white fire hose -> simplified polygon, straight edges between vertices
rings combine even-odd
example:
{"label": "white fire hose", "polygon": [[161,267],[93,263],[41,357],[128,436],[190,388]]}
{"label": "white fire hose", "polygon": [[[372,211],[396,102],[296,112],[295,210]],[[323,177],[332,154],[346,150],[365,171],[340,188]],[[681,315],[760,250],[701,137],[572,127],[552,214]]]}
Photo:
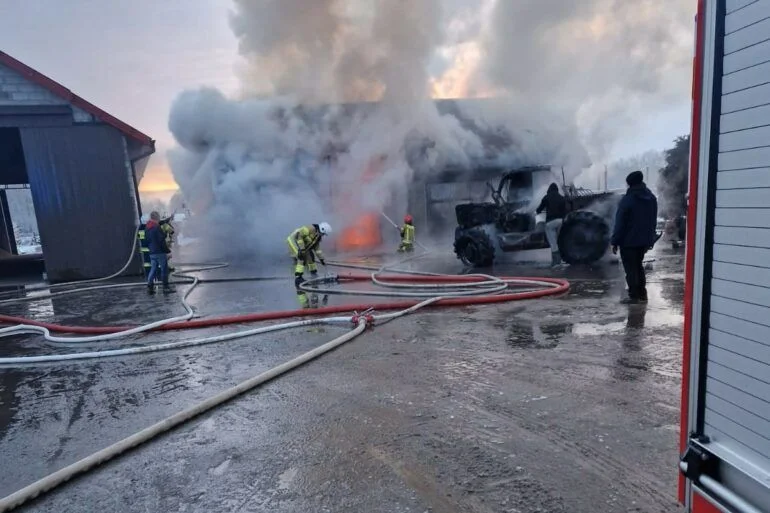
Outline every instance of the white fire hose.
{"label": "white fire hose", "polygon": [[[487,295],[498,294],[518,281],[483,275],[478,275],[485,280],[473,283],[417,285],[387,283],[378,279],[377,275],[392,267],[386,265],[375,269],[371,276],[372,282],[380,286],[402,289],[428,289],[432,292],[392,292],[383,294],[400,297],[431,297],[410,307],[393,313],[377,315],[368,312],[350,317],[335,317],[291,322],[216,336],[149,346],[71,354],[7,358],[0,358],[0,363],[10,365],[77,360],[134,354],[195,346],[287,329],[320,324],[354,323],[354,329],[316,348],[256,376],[150,426],[43,478],[0,500],[0,513],[11,510],[68,481],[79,474],[86,472],[216,407],[320,356],[355,338],[363,332],[369,322],[387,322],[418,310],[431,304],[448,298],[482,294]],[[198,278],[186,276],[192,280],[192,287],[184,294],[182,301],[186,311],[185,315],[159,321],[116,333],[91,337],[54,337],[44,328],[28,325],[14,326],[0,330],[0,337],[26,333],[42,334],[47,340],[58,342],[89,342],[111,340],[142,332],[179,320],[185,320],[194,316],[192,308],[186,301],[192,288],[198,284]],[[308,281],[302,290],[331,292],[314,287],[321,279]],[[526,284],[546,288],[559,286],[550,282],[525,281]],[[411,271],[402,271],[406,274],[429,275],[434,274]],[[396,265],[424,255],[419,255],[399,261]],[[223,263],[209,268],[220,268]],[[343,291],[347,294],[361,291]],[[90,287],[81,290],[94,290]]]}

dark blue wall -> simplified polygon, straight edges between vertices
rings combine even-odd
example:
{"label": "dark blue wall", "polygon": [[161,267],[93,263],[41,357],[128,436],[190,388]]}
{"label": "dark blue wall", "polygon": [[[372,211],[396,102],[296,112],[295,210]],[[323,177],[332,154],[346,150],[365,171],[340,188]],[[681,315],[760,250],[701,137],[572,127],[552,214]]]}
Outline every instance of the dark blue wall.
{"label": "dark blue wall", "polygon": [[[66,281],[103,277],[117,272],[125,263],[135,242],[135,231],[137,223],[137,208],[131,167],[127,160],[123,134],[106,125],[74,125],[67,127],[21,128],[21,132],[28,176],[32,193],[48,276],[51,281]],[[138,253],[127,272],[141,274],[141,259]]]}

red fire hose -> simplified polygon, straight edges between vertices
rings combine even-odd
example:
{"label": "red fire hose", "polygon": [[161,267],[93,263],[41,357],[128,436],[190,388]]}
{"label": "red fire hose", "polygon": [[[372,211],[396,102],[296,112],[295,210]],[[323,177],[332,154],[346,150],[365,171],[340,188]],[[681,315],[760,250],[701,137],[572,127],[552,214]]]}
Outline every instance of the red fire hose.
{"label": "red fire hose", "polygon": [[[320,316],[366,310],[372,306],[380,311],[401,310],[416,305],[420,301],[410,300],[392,302],[348,304],[310,309],[285,310],[269,312],[251,313],[165,324],[152,330],[157,331],[191,329],[301,317]],[[501,277],[502,280],[515,280],[519,282],[545,282],[555,284],[553,288],[531,291],[512,292],[503,294],[469,297],[446,298],[429,305],[435,307],[466,306],[499,303],[558,295],[568,292],[570,286],[567,280],[551,278]],[[70,326],[42,322],[31,319],[0,314],[0,322],[11,324],[24,324],[47,328],[51,332],[94,335],[116,333],[133,328],[133,326]],[[379,280],[383,282],[423,284],[438,283],[467,283],[484,282],[484,278],[476,276],[448,275],[422,276],[380,275]],[[350,274],[339,275],[339,281],[371,281],[371,274]]]}

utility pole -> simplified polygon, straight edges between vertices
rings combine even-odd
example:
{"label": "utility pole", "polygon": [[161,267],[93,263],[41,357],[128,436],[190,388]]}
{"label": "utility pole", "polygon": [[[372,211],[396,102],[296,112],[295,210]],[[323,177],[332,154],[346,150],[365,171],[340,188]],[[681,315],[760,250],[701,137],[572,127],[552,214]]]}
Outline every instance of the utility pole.
{"label": "utility pole", "polygon": [[605,192],[608,191],[608,168],[606,164],[605,163],[604,180],[604,188]]}

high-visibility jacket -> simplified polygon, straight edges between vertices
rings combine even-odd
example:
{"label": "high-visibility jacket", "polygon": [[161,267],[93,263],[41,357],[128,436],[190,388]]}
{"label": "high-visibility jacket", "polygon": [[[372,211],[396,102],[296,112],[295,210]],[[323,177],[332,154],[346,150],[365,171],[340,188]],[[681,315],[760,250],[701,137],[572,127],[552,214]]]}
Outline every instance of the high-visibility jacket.
{"label": "high-visibility jacket", "polygon": [[409,244],[413,244],[415,240],[415,227],[410,224],[406,224],[402,226],[400,231],[402,239],[402,243]]}
{"label": "high-visibility jacket", "polygon": [[137,235],[140,245],[140,249],[143,261],[143,265],[145,272],[149,272],[151,266],[150,257],[150,251],[147,243],[146,236],[146,226],[143,222],[138,229]]}
{"label": "high-visibility jacket", "polygon": [[166,237],[166,242],[170,249],[173,241],[173,236],[175,232],[174,228],[168,220],[164,220],[166,221],[161,221],[160,226],[161,229],[164,233]]}
{"label": "high-visibility jacket", "polygon": [[293,231],[288,238],[289,244],[296,247],[299,251],[313,251],[318,258],[323,258],[323,254],[320,248],[321,234],[311,226],[302,226]]}
{"label": "high-visibility jacket", "polygon": [[[149,273],[151,266],[150,251],[146,237],[146,223],[141,223],[137,232],[137,237],[139,242],[141,255],[142,255],[143,266],[145,273]],[[166,235],[166,240],[170,248],[170,240],[174,232],[173,228],[170,224],[164,223],[159,225]],[[168,266],[169,271],[174,271],[175,268],[169,259]]]}

